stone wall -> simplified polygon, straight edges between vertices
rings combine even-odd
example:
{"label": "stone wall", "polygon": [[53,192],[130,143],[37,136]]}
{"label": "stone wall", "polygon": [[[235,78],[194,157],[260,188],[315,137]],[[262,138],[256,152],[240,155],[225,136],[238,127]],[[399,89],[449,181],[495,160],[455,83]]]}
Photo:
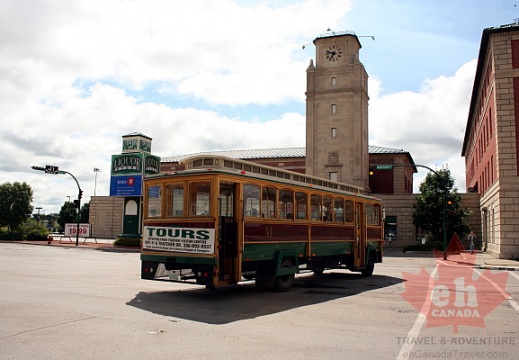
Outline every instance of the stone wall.
{"label": "stone wall", "polygon": [[90,202],[89,221],[91,225],[92,237],[111,239],[115,239],[123,230],[123,221],[124,197],[106,196],[92,196]]}

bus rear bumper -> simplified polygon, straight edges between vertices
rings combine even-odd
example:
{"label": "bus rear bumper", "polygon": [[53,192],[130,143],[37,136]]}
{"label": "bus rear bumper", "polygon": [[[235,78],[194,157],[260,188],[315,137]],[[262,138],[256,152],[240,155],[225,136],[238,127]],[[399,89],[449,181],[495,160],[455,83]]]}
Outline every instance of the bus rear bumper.
{"label": "bus rear bumper", "polygon": [[177,263],[176,269],[168,269],[166,264],[164,263],[152,261],[147,261],[143,260],[141,266],[141,279],[147,280],[179,282],[211,286],[212,284],[213,275],[212,266],[197,265],[196,267],[187,268],[179,267]]}

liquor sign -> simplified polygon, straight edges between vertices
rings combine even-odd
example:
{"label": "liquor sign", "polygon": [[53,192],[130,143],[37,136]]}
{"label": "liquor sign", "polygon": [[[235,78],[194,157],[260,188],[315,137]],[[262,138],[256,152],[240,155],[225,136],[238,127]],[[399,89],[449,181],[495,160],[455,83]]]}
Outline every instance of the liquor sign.
{"label": "liquor sign", "polygon": [[112,176],[117,175],[127,175],[134,174],[143,175],[143,165],[144,163],[143,154],[135,153],[133,154],[128,154],[112,155],[111,174]]}
{"label": "liquor sign", "polygon": [[156,174],[160,173],[160,168],[161,158],[157,156],[151,155],[145,155],[145,164],[144,171],[145,169],[145,174]]}

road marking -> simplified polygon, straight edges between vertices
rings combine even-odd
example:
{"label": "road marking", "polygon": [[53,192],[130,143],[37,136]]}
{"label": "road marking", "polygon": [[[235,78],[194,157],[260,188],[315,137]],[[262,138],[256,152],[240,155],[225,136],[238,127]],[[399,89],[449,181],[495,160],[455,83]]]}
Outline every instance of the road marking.
{"label": "road marking", "polygon": [[[431,300],[430,296],[425,302],[413,326],[407,335],[407,339],[416,339],[427,319],[424,314],[428,314],[431,304]],[[516,312],[519,314],[519,305],[516,301],[494,282],[479,271],[475,269],[473,269],[477,274],[487,280],[496,290],[502,294]],[[409,358],[409,354],[412,350],[414,346],[413,341],[408,341],[403,343],[402,347],[397,357],[397,360],[406,360]],[[429,282],[429,289],[434,285],[434,278],[438,269],[438,264],[430,275]],[[519,281],[519,275],[512,272],[509,273]]]}
{"label": "road marking", "polygon": [[[416,339],[426,321],[426,315],[429,311],[431,304],[432,299],[429,296],[424,302],[424,304],[413,326],[407,335],[407,339]],[[401,349],[397,357],[397,360],[405,360],[409,358],[409,354],[412,350],[414,346],[411,341],[408,341],[403,344]],[[434,270],[430,275],[429,280],[429,289],[434,285],[434,278],[438,269],[438,265],[437,264]]]}
{"label": "road marking", "polygon": [[[515,311],[519,314],[519,305],[510,295],[506,293],[505,289],[503,289],[498,285],[479,271],[475,269],[473,270],[480,276],[487,280],[497,291],[501,293],[503,296],[509,303]],[[510,271],[509,276],[510,274],[518,279],[519,279],[519,276]]]}

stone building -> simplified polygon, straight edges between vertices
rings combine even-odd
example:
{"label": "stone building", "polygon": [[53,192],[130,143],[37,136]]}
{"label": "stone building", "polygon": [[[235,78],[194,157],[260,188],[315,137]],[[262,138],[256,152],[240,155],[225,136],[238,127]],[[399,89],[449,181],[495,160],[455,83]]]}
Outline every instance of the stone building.
{"label": "stone building", "polygon": [[519,85],[519,23],[483,29],[479,54],[462,151],[466,166],[466,180],[468,191],[478,195],[482,230],[482,238],[486,251],[498,258],[519,258]]}

